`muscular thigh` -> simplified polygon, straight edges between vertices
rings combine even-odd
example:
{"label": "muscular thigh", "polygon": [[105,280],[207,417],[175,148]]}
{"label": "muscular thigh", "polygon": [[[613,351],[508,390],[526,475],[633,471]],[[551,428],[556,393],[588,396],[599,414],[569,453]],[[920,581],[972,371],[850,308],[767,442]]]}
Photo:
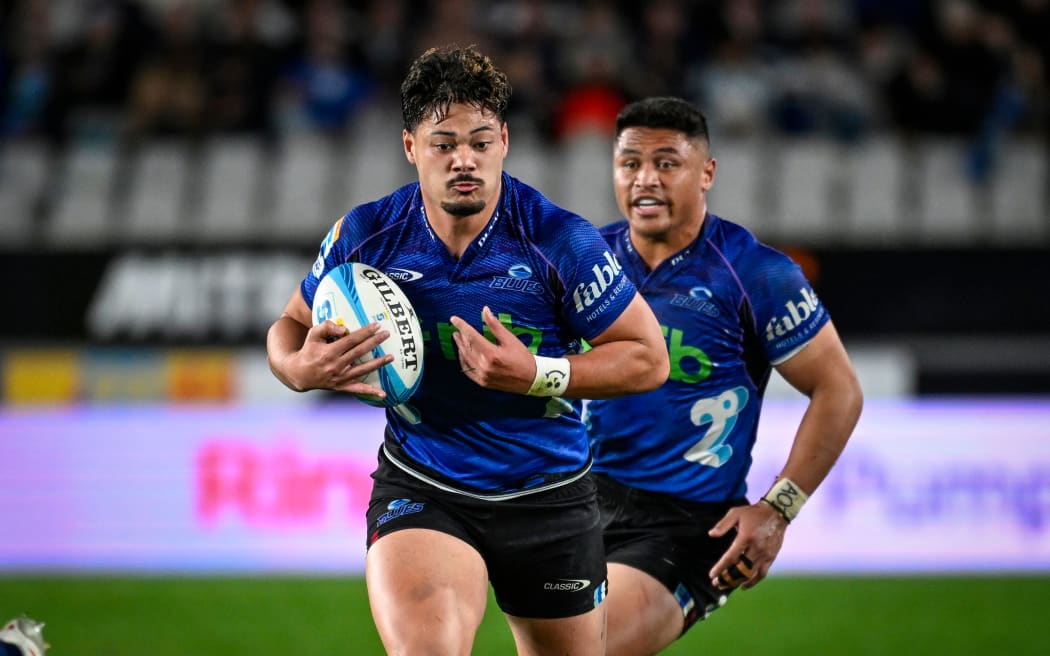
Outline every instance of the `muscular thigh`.
{"label": "muscular thigh", "polygon": [[366,564],[366,580],[372,614],[387,651],[413,653],[432,643],[439,644],[446,654],[467,654],[484,613],[488,595],[487,569],[481,554],[455,512],[421,486],[376,480],[367,516],[369,537]]}
{"label": "muscular thigh", "polygon": [[583,614],[562,618],[522,618],[507,614],[507,618],[516,644],[518,656],[539,656],[547,654],[571,654],[575,656],[606,656],[606,628],[606,605],[603,604]]}

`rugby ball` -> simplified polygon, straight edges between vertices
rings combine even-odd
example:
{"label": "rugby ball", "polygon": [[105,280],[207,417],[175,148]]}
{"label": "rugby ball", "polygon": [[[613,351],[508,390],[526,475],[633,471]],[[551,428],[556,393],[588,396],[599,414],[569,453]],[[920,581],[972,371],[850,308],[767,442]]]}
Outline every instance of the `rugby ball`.
{"label": "rugby ball", "polygon": [[340,265],[329,271],[321,280],[316,290],[312,307],[312,320],[315,326],[329,319],[353,331],[377,321],[390,333],[390,337],[357,362],[362,362],[389,354],[394,355],[394,361],[365,376],[364,382],[382,388],[388,394],[384,400],[370,395],[356,395],[370,405],[392,407],[407,401],[417,389],[421,379],[423,364],[423,340],[421,327],[410,302],[394,281],[374,267],[362,263],[354,262]]}

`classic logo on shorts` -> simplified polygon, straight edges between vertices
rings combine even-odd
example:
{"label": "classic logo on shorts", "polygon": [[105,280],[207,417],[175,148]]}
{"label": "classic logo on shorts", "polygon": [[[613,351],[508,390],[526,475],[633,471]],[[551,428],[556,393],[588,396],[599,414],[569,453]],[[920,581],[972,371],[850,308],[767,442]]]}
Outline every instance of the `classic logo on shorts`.
{"label": "classic logo on shorts", "polygon": [[420,502],[413,502],[409,499],[398,499],[389,503],[387,507],[389,511],[377,517],[377,525],[382,525],[392,520],[405,515],[417,513],[424,509],[425,504]]}
{"label": "classic logo on shorts", "polygon": [[587,588],[591,584],[590,580],[576,579],[561,579],[551,582],[546,582],[542,585],[544,590],[563,591],[573,592]]}

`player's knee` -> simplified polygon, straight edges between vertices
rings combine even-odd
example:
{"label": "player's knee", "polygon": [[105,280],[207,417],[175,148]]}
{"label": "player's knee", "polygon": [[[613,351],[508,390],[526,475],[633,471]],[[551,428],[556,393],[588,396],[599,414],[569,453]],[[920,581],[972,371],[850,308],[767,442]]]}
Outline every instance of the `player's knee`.
{"label": "player's knee", "polygon": [[386,654],[408,656],[469,656],[475,631],[456,619],[453,614],[446,617],[417,618],[387,631],[380,631]]}
{"label": "player's knee", "polygon": [[673,642],[681,635],[685,622],[682,610],[668,591],[656,582],[629,576],[618,582],[610,576],[610,593],[608,598],[607,651],[607,656],[619,656],[643,654],[654,654]]}
{"label": "player's knee", "polygon": [[426,589],[420,589],[394,603],[385,604],[383,610],[374,614],[384,646],[388,654],[439,656],[452,656],[469,655],[472,643],[483,612],[474,609],[449,588],[428,585]]}

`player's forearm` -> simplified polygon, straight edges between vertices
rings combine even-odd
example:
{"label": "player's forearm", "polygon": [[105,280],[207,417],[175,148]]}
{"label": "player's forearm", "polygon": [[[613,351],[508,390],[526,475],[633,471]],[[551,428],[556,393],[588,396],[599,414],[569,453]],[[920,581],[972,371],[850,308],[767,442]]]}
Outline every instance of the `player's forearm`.
{"label": "player's forearm", "polygon": [[308,329],[297,321],[286,315],[279,318],[270,328],[267,335],[267,354],[269,366],[275,377],[286,386],[295,391],[302,391],[301,387],[295,382],[289,363],[290,357],[300,350],[304,343]]}
{"label": "player's forearm", "polygon": [[812,494],[824,480],[844,449],[858,421],[863,403],[861,390],[854,377],[815,391],[798,429],[788,460],[780,474],[798,485],[806,494]]}
{"label": "player's forearm", "polygon": [[654,343],[644,340],[626,340],[606,343],[593,347],[585,353],[569,357],[572,372],[568,389],[564,396],[576,398],[599,399],[651,391],[665,382],[669,372],[666,348],[662,341]]}
{"label": "player's forearm", "polygon": [[590,351],[570,357],[572,372],[568,389],[564,395],[576,398],[599,399],[651,391],[663,384],[669,375],[669,358],[661,327],[648,305],[640,294],[636,294],[622,314],[606,331],[590,342]]}

